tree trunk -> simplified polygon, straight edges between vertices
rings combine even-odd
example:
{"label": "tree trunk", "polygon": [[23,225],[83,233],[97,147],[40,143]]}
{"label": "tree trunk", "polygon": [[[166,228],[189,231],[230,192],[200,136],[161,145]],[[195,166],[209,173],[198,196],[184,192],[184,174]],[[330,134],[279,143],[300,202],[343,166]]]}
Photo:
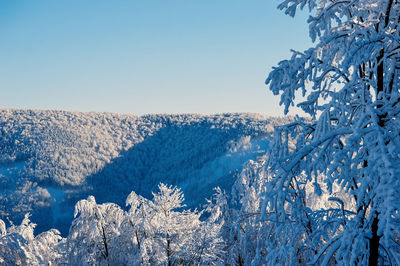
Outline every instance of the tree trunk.
{"label": "tree trunk", "polygon": [[171,257],[170,242],[169,234],[167,234],[167,254],[168,266],[172,266]]}
{"label": "tree trunk", "polygon": [[376,213],[376,215],[374,218],[371,228],[372,233],[372,237],[369,242],[370,246],[369,263],[370,266],[373,266],[378,265],[380,238],[377,233],[378,229],[378,221],[379,223],[378,213]]}
{"label": "tree trunk", "polygon": [[103,244],[105,249],[105,253],[104,254],[105,259],[107,259],[109,255],[108,244],[107,245],[107,240],[104,228],[105,227],[101,226],[102,230],[102,234]]}

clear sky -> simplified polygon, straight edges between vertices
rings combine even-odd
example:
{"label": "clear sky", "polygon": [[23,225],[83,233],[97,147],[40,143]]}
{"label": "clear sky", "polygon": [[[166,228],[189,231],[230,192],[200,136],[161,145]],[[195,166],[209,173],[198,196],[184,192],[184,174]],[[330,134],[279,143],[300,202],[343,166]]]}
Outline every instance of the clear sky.
{"label": "clear sky", "polygon": [[282,115],[283,108],[279,107],[279,97],[271,95],[264,83],[269,70],[281,60],[290,57],[290,49],[303,50],[311,45],[306,24],[307,14],[302,14],[294,19],[275,8],[280,1],[271,0],[105,0],[2,0],[0,6],[0,107],[42,109],[58,109],[78,111],[101,111],[138,114],[155,113],[193,113],[254,112],[270,115]]}

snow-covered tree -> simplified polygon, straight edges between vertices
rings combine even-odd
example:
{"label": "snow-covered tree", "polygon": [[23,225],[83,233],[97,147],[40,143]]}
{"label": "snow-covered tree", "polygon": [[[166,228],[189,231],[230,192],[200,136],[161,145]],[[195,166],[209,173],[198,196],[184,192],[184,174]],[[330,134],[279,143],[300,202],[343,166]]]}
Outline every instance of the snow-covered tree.
{"label": "snow-covered tree", "polygon": [[231,233],[235,236],[228,242],[235,246],[236,252],[237,256],[229,256],[232,257],[237,258],[236,261],[230,261],[231,264],[240,262],[245,265],[249,265],[253,262],[257,265],[266,264],[256,260],[255,261],[257,249],[260,253],[264,249],[262,245],[266,236],[262,234],[266,228],[265,223],[262,222],[261,217],[262,196],[265,191],[264,183],[268,180],[265,170],[265,156],[261,156],[257,161],[250,160],[246,165],[241,173],[238,177],[233,187],[233,192],[234,198],[238,200],[240,208],[237,212],[231,223]]}
{"label": "snow-covered tree", "polygon": [[200,221],[199,219],[201,214],[196,211],[184,210],[181,209],[186,206],[183,204],[184,196],[180,189],[162,184],[159,185],[159,193],[153,193],[154,199],[153,197],[152,211],[154,214],[151,221],[154,241],[152,247],[156,255],[152,257],[156,260],[149,263],[154,264],[165,264],[169,265],[190,263],[192,259],[192,254],[195,234],[197,234],[200,227]]}
{"label": "snow-covered tree", "polygon": [[67,240],[68,251],[67,258],[69,264],[80,265],[89,265],[96,264],[100,265],[115,264],[122,264],[120,259],[125,259],[119,254],[126,251],[124,247],[119,245],[118,237],[121,224],[124,219],[125,213],[118,205],[111,203],[97,204],[93,196],[89,196],[87,200],[81,200],[76,204],[74,217]]}
{"label": "snow-covered tree", "polygon": [[195,235],[194,248],[194,263],[200,265],[214,265],[221,264],[224,260],[224,255],[226,255],[226,246],[224,240],[224,229],[226,226],[225,211],[227,210],[228,206],[225,193],[218,187],[217,187],[213,196],[208,200],[203,213],[209,216],[201,224],[199,232]]}
{"label": "snow-covered tree", "polygon": [[184,208],[184,196],[180,189],[170,186],[161,183],[158,187],[159,191],[153,194],[153,200],[149,200],[142,197],[133,192],[128,196],[126,202],[130,207],[121,226],[120,246],[129,247],[125,252],[130,264],[139,265],[215,265],[222,262],[223,242],[220,233],[224,221],[220,219],[221,215],[219,200],[210,200],[205,211],[209,214],[207,219],[199,220],[203,212],[191,211]]}
{"label": "snow-covered tree", "polygon": [[29,215],[26,215],[22,222],[20,226],[13,225],[7,230],[6,226],[3,220],[0,220],[0,229],[1,233],[0,244],[0,263],[7,265],[23,265],[27,263],[30,257],[26,247],[28,240],[33,239],[33,232],[35,225],[29,221]]}
{"label": "snow-covered tree", "polygon": [[[262,256],[271,263],[332,263],[365,265],[388,264],[400,264],[399,232],[400,228],[400,140],[399,131],[400,97],[399,88],[400,50],[399,27],[400,3],[396,0],[283,0],[278,8],[293,17],[298,9],[308,8],[311,14],[308,20],[311,36],[315,46],[303,52],[293,51],[292,58],[280,62],[269,75],[266,82],[273,93],[281,96],[281,102],[285,107],[285,114],[295,103],[312,117],[312,121],[300,119],[276,131],[274,140],[270,147],[268,166],[272,179],[266,185],[266,196],[263,208],[263,216],[268,227],[267,253]],[[307,186],[311,182],[316,194],[331,193],[335,183],[354,198],[354,209],[346,210],[342,198],[331,198],[339,203],[337,208],[312,210],[307,202]],[[301,92],[304,97],[298,100],[297,91]],[[322,182],[328,188],[324,192]]]}
{"label": "snow-covered tree", "polygon": [[57,265],[62,259],[64,239],[60,235],[60,231],[53,229],[42,233],[34,237],[34,229],[36,225],[29,220],[29,215],[27,213],[19,226],[12,224],[8,229],[2,220],[0,220],[0,265]]}
{"label": "snow-covered tree", "polygon": [[151,259],[152,253],[147,251],[151,250],[152,242],[153,227],[151,223],[153,215],[152,208],[152,201],[148,200],[132,191],[126,199],[126,205],[130,207],[121,226],[120,243],[124,246],[126,246],[129,251],[125,255],[128,259],[129,263],[135,265],[146,265]]}

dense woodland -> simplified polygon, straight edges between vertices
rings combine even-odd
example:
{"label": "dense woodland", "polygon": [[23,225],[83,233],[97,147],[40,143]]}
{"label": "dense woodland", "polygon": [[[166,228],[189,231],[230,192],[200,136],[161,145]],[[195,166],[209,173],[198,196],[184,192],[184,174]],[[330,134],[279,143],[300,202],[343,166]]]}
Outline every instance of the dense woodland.
{"label": "dense woodland", "polygon": [[41,232],[56,227],[63,236],[67,236],[73,217],[73,212],[76,202],[91,195],[99,202],[112,202],[124,207],[126,197],[133,191],[147,198],[151,198],[159,183],[163,182],[177,186],[185,192],[187,205],[191,208],[200,208],[213,193],[213,188],[218,186],[225,190],[229,191],[247,161],[256,158],[265,153],[274,127],[291,119],[266,118],[261,116],[248,114],[228,114],[208,116],[196,115],[149,115],[141,117],[106,113],[82,113],[58,111],[39,111],[2,109],[0,113],[0,175],[1,179],[0,208],[0,219],[19,223],[27,213],[31,213],[31,220],[37,224],[36,232]]}

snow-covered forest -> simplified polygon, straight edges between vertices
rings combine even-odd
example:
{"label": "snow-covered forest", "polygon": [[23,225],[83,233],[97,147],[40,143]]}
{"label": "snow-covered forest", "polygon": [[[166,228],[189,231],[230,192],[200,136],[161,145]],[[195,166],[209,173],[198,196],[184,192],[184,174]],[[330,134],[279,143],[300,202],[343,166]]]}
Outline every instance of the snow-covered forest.
{"label": "snow-covered forest", "polygon": [[244,163],[265,153],[274,126],[290,120],[286,119],[275,119],[249,114],[230,114],[210,116],[192,115],[150,115],[141,117],[106,113],[83,113],[56,111],[37,111],[4,109],[0,111],[0,171],[2,188],[0,193],[1,219],[20,222],[29,211],[31,218],[38,226],[38,232],[56,227],[65,236],[70,228],[75,203],[81,199],[93,194],[98,202],[112,202],[123,206],[126,198],[132,190],[145,197],[150,198],[160,182],[179,186],[186,194],[186,204],[191,208],[200,207],[211,194],[213,188],[219,186],[225,190],[230,191],[235,179],[242,169]]}
{"label": "snow-covered forest", "polygon": [[[281,61],[268,75],[266,82],[269,89],[280,98],[286,114],[294,104],[301,108],[310,118],[269,119],[245,114],[206,116],[189,115],[125,116],[111,114],[1,110],[1,129],[2,218],[0,225],[0,260],[2,264],[131,265],[400,265],[400,106],[400,40],[399,31],[400,3],[396,0],[281,0],[278,8],[293,17],[301,8],[311,13],[308,21],[313,47],[303,51],[293,51],[290,59]],[[46,213],[58,218],[52,225],[68,226],[68,233],[44,226],[35,234],[35,223],[44,223]],[[74,211],[70,219],[65,216],[74,204]],[[10,218],[19,216],[21,221],[13,222]]]}
{"label": "snow-covered forest", "polygon": [[[0,257],[2,264],[11,265],[67,264],[72,265],[95,264],[128,265],[193,264],[234,264],[245,255],[237,245],[244,245],[240,230],[242,223],[234,224],[240,213],[240,207],[249,189],[258,195],[262,189],[259,182],[253,187],[255,181],[263,177],[262,163],[275,127],[291,122],[293,118],[269,118],[252,114],[226,114],[209,116],[195,115],[156,115],[138,116],[103,113],[83,113],[59,111],[41,111],[2,109],[0,113],[1,151],[1,228]],[[249,217],[253,222],[260,214],[259,204],[251,205],[255,214]]]}

